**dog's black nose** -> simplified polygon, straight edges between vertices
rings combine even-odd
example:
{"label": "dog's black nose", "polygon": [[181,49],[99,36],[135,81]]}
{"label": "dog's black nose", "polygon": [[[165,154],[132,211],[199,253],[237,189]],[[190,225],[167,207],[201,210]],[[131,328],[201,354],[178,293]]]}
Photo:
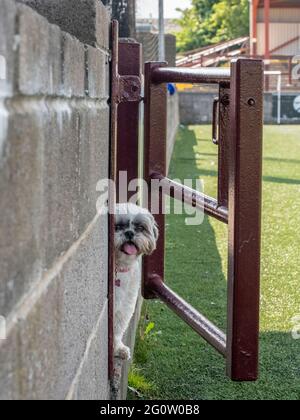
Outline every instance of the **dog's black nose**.
{"label": "dog's black nose", "polygon": [[125,234],[126,239],[130,241],[131,240],[132,240],[134,236],[134,232],[130,231],[126,231]]}

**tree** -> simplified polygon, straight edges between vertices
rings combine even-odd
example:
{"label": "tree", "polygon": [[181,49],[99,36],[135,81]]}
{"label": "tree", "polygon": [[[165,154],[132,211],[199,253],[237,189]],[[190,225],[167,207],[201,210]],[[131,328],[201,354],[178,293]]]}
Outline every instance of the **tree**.
{"label": "tree", "polygon": [[249,0],[193,0],[190,8],[181,11],[182,15],[180,19],[177,19],[177,23],[182,27],[181,31],[177,34],[178,46],[178,51],[186,51],[202,47],[223,41],[229,40],[241,36],[245,36],[249,34]]}
{"label": "tree", "polygon": [[201,19],[206,19],[211,13],[212,7],[220,1],[218,0],[208,0],[196,1],[192,0],[192,4],[194,7],[196,12]]}
{"label": "tree", "polygon": [[215,24],[216,32],[213,42],[219,42],[224,40],[228,40],[236,38],[240,36],[245,36],[249,34],[249,0],[221,0],[218,4],[213,6],[213,12],[210,18],[210,23]]}

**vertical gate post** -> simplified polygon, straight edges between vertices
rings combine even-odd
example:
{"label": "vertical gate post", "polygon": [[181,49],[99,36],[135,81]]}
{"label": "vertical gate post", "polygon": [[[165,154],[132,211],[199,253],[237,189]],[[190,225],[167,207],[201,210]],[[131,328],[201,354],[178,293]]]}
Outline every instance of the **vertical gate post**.
{"label": "vertical gate post", "polygon": [[[146,197],[149,209],[151,212],[151,182],[153,174],[157,173],[166,176],[166,149],[167,127],[167,88],[166,84],[157,84],[152,82],[152,76],[153,70],[159,67],[164,67],[166,63],[146,63],[145,68],[145,119],[144,124],[145,128],[144,149],[144,177],[148,187],[148,197]],[[144,258],[144,273],[142,293],[144,298],[148,299],[155,298],[155,295],[151,292],[147,286],[150,276],[157,275],[163,279],[164,275],[165,234],[165,221],[164,206],[165,200],[164,195],[160,190],[160,205],[159,214],[154,215],[159,228],[159,239],[157,245],[157,249],[153,256]]]}
{"label": "vertical gate post", "polygon": [[229,172],[229,267],[228,306],[227,371],[231,379],[238,381],[253,381],[258,378],[259,307],[260,287],[260,253],[262,162],[262,135],[263,123],[262,119],[263,99],[263,62],[258,60],[238,59],[232,63],[230,111],[231,115],[230,165]]}
{"label": "vertical gate post", "polygon": [[[118,142],[117,165],[117,185],[128,188],[131,181],[139,177],[139,122],[140,102],[125,102],[119,104],[118,111]],[[142,71],[141,65],[142,61],[142,57],[141,44],[131,40],[122,38],[119,43],[119,76],[136,76],[141,77]],[[127,185],[120,184],[120,172],[127,172]],[[128,192],[128,201],[135,192]],[[118,189],[118,202],[120,202],[119,187]]]}
{"label": "vertical gate post", "polygon": [[[119,41],[119,28],[118,21],[113,20],[112,23],[111,36],[112,40],[111,45],[112,52],[111,67],[111,131],[110,154],[110,180],[113,181],[115,186],[119,187],[119,172],[123,171],[127,173],[127,181],[124,187],[128,192],[128,183],[132,180],[138,178],[138,159],[139,153],[138,149],[139,125],[139,104],[141,100],[141,45],[133,41],[125,40]],[[119,198],[115,190],[111,188],[109,192],[109,270],[108,297],[108,358],[109,378],[113,380],[114,370],[114,305],[115,271],[116,267],[115,260],[114,238],[115,234],[115,207],[116,203]]]}
{"label": "vertical gate post", "polygon": [[222,84],[220,84],[219,91],[219,149],[218,166],[219,164],[218,173],[218,206],[228,208],[228,199],[229,177],[229,142],[231,133],[230,132],[230,89]]}
{"label": "vertical gate post", "polygon": [[[114,212],[116,200],[116,192],[110,188],[109,195],[109,228],[109,258],[108,291],[108,367],[109,379],[112,379],[114,371],[114,361],[113,357],[114,353],[114,324],[114,300],[115,266],[114,237],[115,231]],[[111,47],[112,51],[111,72],[111,120],[110,151],[110,180],[116,182],[116,178],[117,164],[116,160],[117,150],[117,128],[118,106],[117,98],[118,96],[118,51],[119,29],[117,21],[112,21],[111,32]]]}

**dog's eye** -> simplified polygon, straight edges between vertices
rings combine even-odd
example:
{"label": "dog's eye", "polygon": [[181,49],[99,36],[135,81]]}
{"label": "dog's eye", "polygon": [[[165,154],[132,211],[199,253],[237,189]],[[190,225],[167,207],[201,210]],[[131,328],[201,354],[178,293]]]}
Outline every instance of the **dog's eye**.
{"label": "dog's eye", "polygon": [[115,225],[115,231],[118,232],[119,232],[123,230],[123,225],[117,225],[119,224]]}
{"label": "dog's eye", "polygon": [[139,232],[144,232],[145,230],[145,228],[143,226],[139,225],[136,226],[136,231]]}

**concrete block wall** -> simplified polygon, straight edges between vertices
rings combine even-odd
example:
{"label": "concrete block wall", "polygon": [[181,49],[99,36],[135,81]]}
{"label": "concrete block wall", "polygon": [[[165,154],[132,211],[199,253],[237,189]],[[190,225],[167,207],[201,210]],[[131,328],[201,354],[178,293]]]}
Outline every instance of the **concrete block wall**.
{"label": "concrete block wall", "polygon": [[[158,34],[149,32],[137,32],[136,37],[137,41],[143,45],[143,62],[154,61],[159,61],[159,38]],[[174,67],[176,64],[176,37],[171,34],[166,34],[165,37],[166,61],[170,67]]]}
{"label": "concrete block wall", "polygon": [[177,66],[176,65],[177,44],[176,36],[171,34],[166,34],[165,37],[165,43],[166,61],[168,62],[168,66],[173,67]]}
{"label": "concrete block wall", "polygon": [[185,125],[202,124],[210,124],[212,121],[212,114],[213,104],[214,98],[219,94],[215,93],[210,93],[202,92],[204,93],[194,92],[179,92],[180,122]]}
{"label": "concrete block wall", "polygon": [[176,137],[180,122],[179,107],[179,96],[177,92],[175,95],[168,95],[167,122],[167,163],[168,169],[170,164],[174,148]]}
{"label": "concrete block wall", "polygon": [[[216,92],[191,92],[188,91],[179,93],[180,122],[184,125],[211,124],[212,122],[212,111],[214,98],[219,94]],[[298,118],[296,112],[293,108],[292,104],[295,97],[299,96],[299,92],[284,94],[283,92],[281,99],[282,103],[281,110],[281,124],[300,124],[300,112]],[[265,93],[264,100],[264,124],[277,124],[277,94],[269,93]]]}
{"label": "concrete block wall", "polygon": [[105,399],[109,397],[107,370],[107,291],[108,257],[107,217],[98,215],[96,211],[97,192],[96,187],[98,180],[108,177],[109,147],[109,15],[100,0],[44,0],[29,1],[0,0],[0,55],[4,56],[7,64],[6,78],[0,82],[0,316],[6,319],[7,338],[0,341],[0,399]]}
{"label": "concrete block wall", "polygon": [[158,36],[159,35],[148,32],[140,32],[136,34],[136,37],[137,41],[143,45],[143,62],[158,61]]}

